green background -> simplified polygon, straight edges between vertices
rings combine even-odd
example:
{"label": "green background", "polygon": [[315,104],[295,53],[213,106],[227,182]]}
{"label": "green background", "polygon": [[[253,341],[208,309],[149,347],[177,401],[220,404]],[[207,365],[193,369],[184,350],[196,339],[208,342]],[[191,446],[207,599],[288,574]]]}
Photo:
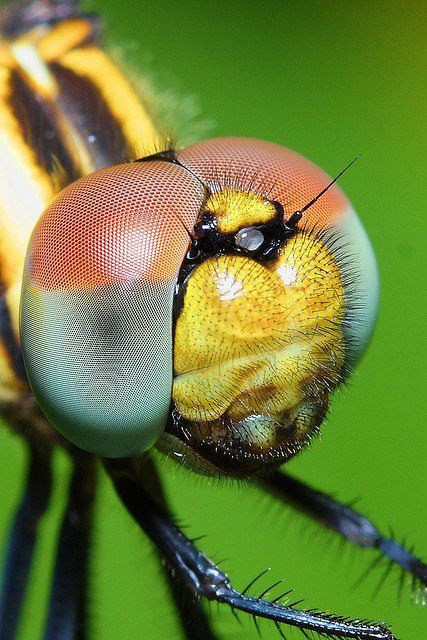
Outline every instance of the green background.
{"label": "green background", "polygon": [[[341,182],[367,228],[378,256],[382,283],[382,298],[378,324],[371,346],[348,386],[336,397],[321,440],[287,466],[290,471],[347,501],[361,496],[359,506],[385,532],[389,525],[426,557],[426,439],[424,407],[426,354],[423,349],[426,305],[423,252],[427,217],[421,212],[423,180],[421,47],[423,40],[421,3],[400,1],[247,2],[232,0],[203,3],[188,0],[152,2],[100,0],[87,5],[105,15],[111,42],[122,46],[122,57],[143,73],[148,73],[161,90],[177,92],[188,106],[195,100],[201,111],[197,126],[211,135],[254,136],[281,143],[311,158],[333,175],[359,152],[364,156]],[[348,615],[390,620],[400,640],[420,640],[425,637],[427,610],[412,603],[407,585],[399,605],[397,595],[398,571],[393,571],[375,599],[372,595],[383,571],[377,568],[356,590],[351,587],[376,555],[341,545],[337,538],[247,485],[222,484],[167,467],[163,475],[174,509],[190,536],[206,535],[199,546],[216,560],[227,558],[222,566],[240,589],[261,569],[273,568],[259,590],[280,578],[311,606]],[[119,504],[108,482],[103,478],[97,515],[92,577],[91,613],[92,637],[100,640],[173,639],[181,637],[174,610],[151,547]],[[67,462],[59,453],[55,461],[57,487],[53,507],[43,522],[37,560],[21,638],[39,639],[56,529],[64,502]],[[4,429],[0,431],[1,462],[0,553],[4,546],[7,527],[20,493],[25,453],[20,441]],[[226,608],[210,607],[212,621],[223,639],[258,638],[255,628],[248,618],[240,627]],[[273,626],[261,622],[262,638],[279,637]]]}

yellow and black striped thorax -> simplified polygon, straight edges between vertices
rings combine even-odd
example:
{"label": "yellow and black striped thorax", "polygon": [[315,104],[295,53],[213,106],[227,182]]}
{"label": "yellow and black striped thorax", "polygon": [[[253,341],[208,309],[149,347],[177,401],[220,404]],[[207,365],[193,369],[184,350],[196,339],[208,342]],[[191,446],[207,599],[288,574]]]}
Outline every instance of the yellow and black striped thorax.
{"label": "yellow and black striped thorax", "polygon": [[56,194],[70,182],[95,170],[121,161],[136,154],[152,153],[157,147],[158,134],[151,115],[117,65],[99,46],[100,22],[96,17],[82,14],[73,0],[52,4],[50,11],[34,2],[16,3],[2,10],[0,17],[0,403],[4,404],[17,399],[28,390],[22,359],[18,333],[20,289],[26,248],[35,223],[43,210]]}

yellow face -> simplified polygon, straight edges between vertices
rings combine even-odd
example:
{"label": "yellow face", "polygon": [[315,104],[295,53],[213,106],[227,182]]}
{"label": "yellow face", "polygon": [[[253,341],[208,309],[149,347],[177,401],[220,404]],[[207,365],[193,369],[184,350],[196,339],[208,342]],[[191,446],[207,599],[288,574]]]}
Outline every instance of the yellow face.
{"label": "yellow face", "polygon": [[246,192],[231,188],[226,188],[214,193],[208,198],[205,206],[205,210],[213,215],[218,229],[221,233],[237,233],[243,224],[247,227],[264,223],[270,222],[276,217],[277,213],[276,209],[272,202],[254,193]]}
{"label": "yellow face", "polygon": [[[260,243],[268,234],[268,229],[278,215],[277,204],[250,193],[229,189],[212,195],[205,208],[215,237],[207,245],[210,249],[189,273],[181,286],[181,300],[175,326],[173,399],[187,445],[205,464],[228,469],[230,473],[255,471],[259,466],[276,465],[294,455],[316,431],[326,412],[329,392],[339,382],[344,360],[344,342],[342,325],[345,313],[345,296],[338,263],[320,236],[311,231],[299,230],[280,242],[280,246],[270,255]],[[217,242],[218,253],[212,249]]]}

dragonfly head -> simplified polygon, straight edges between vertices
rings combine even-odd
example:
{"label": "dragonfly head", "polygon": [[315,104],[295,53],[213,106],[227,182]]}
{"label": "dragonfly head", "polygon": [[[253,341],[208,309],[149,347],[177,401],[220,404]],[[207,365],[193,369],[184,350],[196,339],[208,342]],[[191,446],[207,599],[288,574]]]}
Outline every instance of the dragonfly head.
{"label": "dragonfly head", "polygon": [[22,300],[22,348],[30,381],[45,415],[64,436],[84,449],[110,457],[138,455],[155,444],[202,472],[248,475],[288,460],[314,437],[327,411],[330,394],[346,376],[363,351],[375,320],[378,285],[375,258],[363,227],[341,190],[315,165],[292,151],[271,143],[242,138],[220,138],[195,144],[178,152],[166,151],[133,163],[103,169],[70,185],[52,202],[36,226],[27,253]]}

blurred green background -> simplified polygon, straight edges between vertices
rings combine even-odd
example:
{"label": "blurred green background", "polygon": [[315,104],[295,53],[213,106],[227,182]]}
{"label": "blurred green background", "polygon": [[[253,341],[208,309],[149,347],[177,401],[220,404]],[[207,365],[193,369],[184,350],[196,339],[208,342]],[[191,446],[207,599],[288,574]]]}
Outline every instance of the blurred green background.
{"label": "blurred green background", "polygon": [[[111,44],[122,45],[122,55],[134,68],[151,76],[160,90],[177,92],[189,105],[195,99],[201,110],[197,126],[210,122],[206,135],[256,136],[292,147],[334,175],[359,152],[364,156],[340,183],[360,214],[377,252],[382,280],[382,297],[378,326],[369,350],[348,386],[336,397],[322,437],[314,446],[288,465],[289,471],[348,502],[360,495],[359,507],[385,532],[389,526],[426,558],[427,440],[425,428],[425,328],[426,292],[423,276],[426,215],[421,213],[425,154],[422,136],[423,97],[421,75],[422,3],[387,1],[265,1],[217,0],[211,4],[186,0],[146,1],[96,0],[86,6],[105,15]],[[222,566],[240,589],[263,568],[273,568],[258,590],[283,577],[285,588],[295,588],[296,598],[305,597],[308,605],[352,616],[389,620],[400,640],[420,640],[426,636],[427,610],[413,603],[407,585],[399,605],[397,595],[398,570],[393,571],[376,597],[372,596],[384,569],[378,567],[356,590],[352,586],[376,555],[371,552],[340,545],[339,539],[250,487],[221,484],[167,466],[163,476],[175,511],[191,537],[207,534],[199,546],[215,560],[227,558]],[[107,480],[102,480],[97,515],[92,575],[91,615],[92,637],[98,640],[177,639],[181,637],[176,616],[152,549],[120,505]],[[59,454],[55,460],[58,483],[52,509],[43,522],[37,560],[20,638],[34,640],[40,637],[55,535],[64,503],[67,461]],[[7,527],[20,494],[25,454],[21,442],[4,429],[0,431],[1,468],[0,554],[5,545]],[[249,639],[259,637],[249,618],[240,627],[226,608],[210,607],[211,618],[222,639]],[[278,638],[277,631],[267,623],[261,623],[262,638]],[[286,631],[287,637],[299,637],[297,632]]]}

